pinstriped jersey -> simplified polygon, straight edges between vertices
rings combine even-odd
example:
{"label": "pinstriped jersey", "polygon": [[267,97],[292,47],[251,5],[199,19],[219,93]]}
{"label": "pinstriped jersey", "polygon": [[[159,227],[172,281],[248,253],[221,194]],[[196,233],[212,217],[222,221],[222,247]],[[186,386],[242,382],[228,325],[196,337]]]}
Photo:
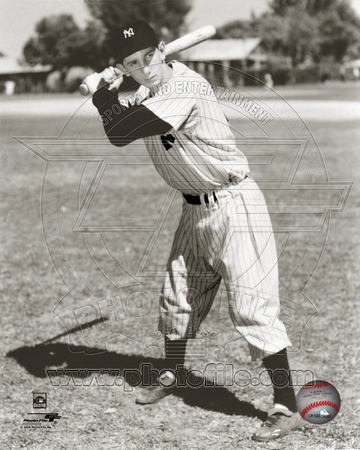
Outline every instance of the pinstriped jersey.
{"label": "pinstriped jersey", "polygon": [[186,194],[196,195],[221,189],[232,184],[238,184],[249,172],[247,157],[235,146],[235,138],[231,131],[225,116],[208,81],[203,77],[180,62],[175,61],[171,62],[173,70],[172,77],[155,90],[151,91],[144,86],[140,87],[135,95],[136,103],[140,103],[151,111],[157,116],[172,126],[170,133],[163,135],[150,136],[143,138],[156,169],[168,184]]}

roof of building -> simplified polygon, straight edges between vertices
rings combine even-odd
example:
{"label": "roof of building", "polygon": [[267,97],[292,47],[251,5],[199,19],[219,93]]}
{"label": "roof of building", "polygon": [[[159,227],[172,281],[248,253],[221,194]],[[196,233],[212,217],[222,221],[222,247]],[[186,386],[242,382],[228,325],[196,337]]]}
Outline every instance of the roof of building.
{"label": "roof of building", "polygon": [[190,61],[218,61],[241,60],[246,59],[255,49],[261,42],[261,38],[247,38],[245,39],[233,39],[211,40],[206,41],[182,52],[182,59]]}
{"label": "roof of building", "polygon": [[51,70],[51,65],[43,66],[42,65],[28,66],[22,65],[15,59],[7,57],[0,57],[0,75],[8,75],[26,73],[42,72],[46,72]]}

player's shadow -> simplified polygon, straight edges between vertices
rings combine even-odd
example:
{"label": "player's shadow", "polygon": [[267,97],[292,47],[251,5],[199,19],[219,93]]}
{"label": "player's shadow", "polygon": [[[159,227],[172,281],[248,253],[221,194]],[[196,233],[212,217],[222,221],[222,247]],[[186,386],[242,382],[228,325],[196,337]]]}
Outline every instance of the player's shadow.
{"label": "player's shadow", "polygon": [[[69,346],[64,343],[47,343],[34,346],[26,346],[10,351],[6,356],[13,358],[31,374],[36,377],[44,378],[48,376],[46,371],[60,369],[72,370],[71,377],[78,378],[85,376],[79,371],[84,369],[97,370],[112,370],[119,371],[119,375],[131,386],[137,386],[140,379],[133,374],[138,373],[142,363],[149,363],[154,368],[161,370],[165,368],[165,363],[164,359],[148,358],[142,355],[128,355],[105,351],[98,348],[92,348],[80,346]],[[186,404],[230,415],[236,415],[256,417],[262,420],[266,419],[266,413],[254,407],[251,403],[237,399],[235,395],[222,386],[204,386],[205,383],[199,383],[202,387],[194,388],[189,386],[176,389],[175,395],[181,397]]]}

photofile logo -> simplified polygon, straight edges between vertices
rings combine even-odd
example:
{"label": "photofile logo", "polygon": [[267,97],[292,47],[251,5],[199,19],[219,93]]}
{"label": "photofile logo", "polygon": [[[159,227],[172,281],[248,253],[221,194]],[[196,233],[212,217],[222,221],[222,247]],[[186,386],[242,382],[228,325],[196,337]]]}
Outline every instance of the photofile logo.
{"label": "photofile logo", "polygon": [[[22,425],[23,428],[52,428],[57,422],[61,417],[57,412],[30,412],[26,415],[31,417],[23,418]],[[33,409],[47,409],[47,392],[42,392],[32,391]]]}
{"label": "photofile logo", "polygon": [[46,409],[47,407],[47,393],[43,392],[33,392],[33,408],[36,409]]}
{"label": "photofile logo", "polygon": [[26,413],[32,417],[28,418],[23,418],[22,428],[52,428],[57,422],[61,417],[57,412],[51,413]]}

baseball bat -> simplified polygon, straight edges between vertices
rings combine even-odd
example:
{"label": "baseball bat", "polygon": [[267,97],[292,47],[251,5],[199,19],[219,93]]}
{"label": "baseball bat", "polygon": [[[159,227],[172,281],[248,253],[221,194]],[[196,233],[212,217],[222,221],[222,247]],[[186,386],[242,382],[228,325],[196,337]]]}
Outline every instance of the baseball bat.
{"label": "baseball bat", "polygon": [[[210,38],[216,33],[215,27],[211,25],[206,25],[175,40],[167,44],[165,50],[167,56],[180,52],[184,50],[192,47]],[[80,93],[85,96],[90,92],[86,83],[86,78],[85,78],[79,88]]]}

